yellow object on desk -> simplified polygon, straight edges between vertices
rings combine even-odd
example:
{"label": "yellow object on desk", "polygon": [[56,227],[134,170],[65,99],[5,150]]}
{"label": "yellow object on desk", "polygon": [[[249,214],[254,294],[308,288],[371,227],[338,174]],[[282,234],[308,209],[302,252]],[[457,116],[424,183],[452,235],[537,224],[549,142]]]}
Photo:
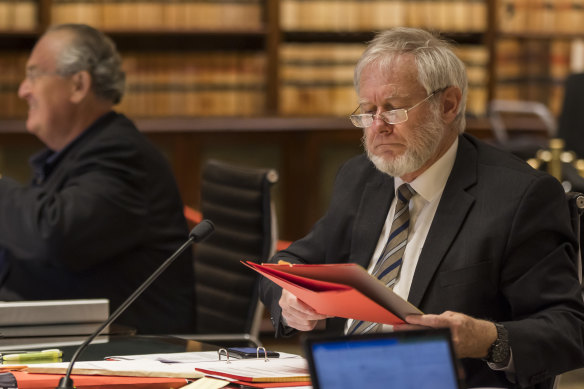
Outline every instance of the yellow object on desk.
{"label": "yellow object on desk", "polygon": [[49,349],[36,352],[23,352],[25,353],[3,354],[1,358],[5,362],[23,362],[39,360],[56,360],[62,357],[62,351],[57,349]]}

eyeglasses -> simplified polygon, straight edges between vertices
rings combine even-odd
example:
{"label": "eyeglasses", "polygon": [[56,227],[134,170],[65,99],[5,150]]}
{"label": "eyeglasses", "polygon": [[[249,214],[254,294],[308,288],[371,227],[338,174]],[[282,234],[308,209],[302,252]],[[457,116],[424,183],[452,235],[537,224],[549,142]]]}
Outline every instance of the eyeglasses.
{"label": "eyeglasses", "polygon": [[43,76],[50,76],[59,75],[57,72],[53,71],[43,71],[35,67],[36,68],[27,68],[25,74],[25,79],[33,83],[39,78]]}
{"label": "eyeglasses", "polygon": [[369,128],[373,123],[375,118],[379,118],[388,124],[397,124],[402,123],[408,120],[408,112],[422,104],[436,94],[445,90],[449,87],[445,87],[436,90],[431,93],[425,98],[409,108],[403,108],[390,110],[375,114],[370,113],[366,114],[354,114],[361,107],[357,107],[350,116],[350,119],[353,125],[360,128]]}

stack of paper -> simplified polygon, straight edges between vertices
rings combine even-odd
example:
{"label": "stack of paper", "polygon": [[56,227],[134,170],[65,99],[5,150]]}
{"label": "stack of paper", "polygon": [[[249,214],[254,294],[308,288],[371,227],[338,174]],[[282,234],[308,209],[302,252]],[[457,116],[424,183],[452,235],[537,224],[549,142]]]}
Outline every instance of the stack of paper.
{"label": "stack of paper", "polygon": [[[239,359],[232,358],[219,360],[217,352],[195,352],[137,355],[107,357],[112,360],[85,362],[76,362],[71,374],[82,375],[99,375],[122,376],[184,378],[194,379],[206,376],[219,378],[232,382],[254,387],[291,387],[306,386],[310,384],[309,371],[307,361],[298,355],[281,353],[279,358]],[[30,373],[64,374],[70,363],[48,363],[29,365],[26,370]]]}

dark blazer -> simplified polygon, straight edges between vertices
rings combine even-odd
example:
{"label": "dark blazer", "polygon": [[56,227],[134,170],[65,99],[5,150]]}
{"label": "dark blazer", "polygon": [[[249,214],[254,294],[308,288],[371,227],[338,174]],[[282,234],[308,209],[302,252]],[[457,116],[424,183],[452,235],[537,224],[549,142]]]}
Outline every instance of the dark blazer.
{"label": "dark blazer", "polygon": [[[440,313],[449,310],[503,323],[509,332],[516,372],[521,387],[529,387],[544,380],[543,387],[557,374],[583,365],[584,306],[577,277],[576,242],[570,226],[567,203],[560,183],[549,175],[535,170],[514,156],[487,145],[468,135],[461,135],[454,167],[448,180],[418,262],[408,300],[426,313]],[[309,234],[275,256],[272,261],[283,259],[291,262],[316,263],[355,262],[367,268],[377,242],[393,197],[393,178],[378,171],[365,156],[359,156],[347,162],[340,170],[336,179],[330,208]],[[481,359],[464,359],[463,363],[468,386],[512,387],[504,373],[493,371]],[[279,298],[282,290],[264,278],[260,287],[263,301],[271,311],[275,327],[281,332]],[[333,319],[327,325],[327,329],[341,331],[345,320]]]}
{"label": "dark blazer", "polygon": [[[172,172],[166,159],[125,116],[111,112],[99,119],[64,151],[47,178],[29,186],[23,186],[9,178],[0,179],[0,251],[4,251],[4,263],[0,263],[0,300],[22,300],[88,298],[109,298],[111,311],[116,308],[168,257],[187,239],[188,230],[182,211],[182,203]],[[192,331],[194,291],[191,253],[187,252],[163,273],[116,322],[137,328],[140,333],[172,333]]]}

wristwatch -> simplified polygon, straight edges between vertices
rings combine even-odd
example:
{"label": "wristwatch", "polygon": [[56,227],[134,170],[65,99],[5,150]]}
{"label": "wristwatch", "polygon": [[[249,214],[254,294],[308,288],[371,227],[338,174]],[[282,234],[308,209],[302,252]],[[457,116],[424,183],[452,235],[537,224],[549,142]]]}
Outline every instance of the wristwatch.
{"label": "wristwatch", "polygon": [[497,331],[497,337],[496,339],[489,348],[487,356],[485,359],[487,362],[492,363],[499,365],[507,365],[510,357],[510,348],[508,340],[508,332],[503,325],[498,323],[494,323]]}

